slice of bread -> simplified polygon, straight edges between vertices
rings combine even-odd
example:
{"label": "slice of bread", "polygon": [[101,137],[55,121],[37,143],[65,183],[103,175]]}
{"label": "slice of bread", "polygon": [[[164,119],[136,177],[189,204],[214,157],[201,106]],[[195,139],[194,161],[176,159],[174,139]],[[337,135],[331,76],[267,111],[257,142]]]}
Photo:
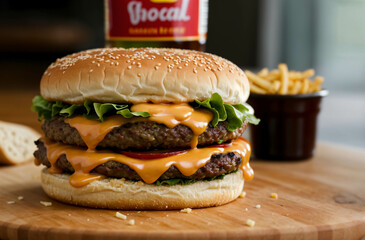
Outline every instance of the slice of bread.
{"label": "slice of bread", "polygon": [[23,163],[29,161],[33,159],[33,153],[36,149],[34,142],[36,140],[41,136],[38,132],[29,127],[23,125],[6,122],[0,121],[0,164],[10,164],[14,165]]}

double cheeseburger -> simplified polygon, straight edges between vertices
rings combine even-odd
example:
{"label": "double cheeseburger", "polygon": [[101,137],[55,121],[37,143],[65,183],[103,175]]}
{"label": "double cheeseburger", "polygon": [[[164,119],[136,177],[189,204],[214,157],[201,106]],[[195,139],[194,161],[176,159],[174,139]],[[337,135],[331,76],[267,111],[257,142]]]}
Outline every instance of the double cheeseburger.
{"label": "double cheeseburger", "polygon": [[254,176],[249,164],[250,144],[241,137],[249,122],[257,125],[258,121],[253,115],[253,111],[245,102],[249,95],[249,83],[242,70],[232,63],[215,55],[189,50],[144,48],[136,49],[105,48],[85,51],[66,56],[51,64],[42,77],[40,86],[41,96],[36,96],[33,100],[33,108],[43,122],[42,129],[45,135],[36,142],[38,149],[34,154],[37,164],[46,165],[41,174],[42,186],[47,195],[62,202],[89,207],[117,209],[170,209],[195,208],[215,206],[227,203],[237,198],[243,189],[244,180],[249,180]]}

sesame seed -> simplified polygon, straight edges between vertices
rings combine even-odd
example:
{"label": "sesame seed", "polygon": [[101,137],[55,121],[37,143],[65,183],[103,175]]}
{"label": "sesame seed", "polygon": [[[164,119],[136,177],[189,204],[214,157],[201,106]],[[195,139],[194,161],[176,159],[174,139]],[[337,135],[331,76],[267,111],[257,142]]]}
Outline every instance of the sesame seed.
{"label": "sesame seed", "polygon": [[180,67],[179,65],[178,69],[182,69],[181,65]]}
{"label": "sesame seed", "polygon": [[141,73],[138,73],[137,76],[140,77],[142,76]]}
{"label": "sesame seed", "polygon": [[90,73],[93,72],[93,69],[90,69],[89,71]]}
{"label": "sesame seed", "polygon": [[160,68],[157,66],[155,66],[155,69],[158,70]]}
{"label": "sesame seed", "polygon": [[[131,65],[135,64],[139,67],[142,67],[138,61],[145,60],[158,60],[161,62],[155,64],[158,66],[162,66],[161,61],[172,61],[174,63],[167,68],[174,68],[175,66],[179,69],[184,66],[188,66],[192,64],[196,66],[202,67],[202,70],[206,71],[214,69],[214,70],[221,71],[226,68],[231,72],[238,72],[239,75],[242,75],[242,71],[235,65],[225,61],[221,58],[210,54],[187,50],[179,50],[163,49],[147,48],[143,49],[135,48],[130,49],[114,48],[107,48],[103,49],[96,49],[88,50],[73,54],[67,56],[59,59],[50,65],[49,69],[58,68],[62,72],[71,67],[75,66],[78,62],[89,61],[96,64],[99,68],[101,62],[110,62],[112,66],[119,65],[119,63],[113,60],[118,59],[122,59],[119,61],[125,61]],[[45,76],[50,76],[50,72],[46,71]],[[194,72],[195,73],[197,73],[197,68]]]}
{"label": "sesame seed", "polygon": [[126,68],[130,69],[133,67],[131,66],[129,66]]}
{"label": "sesame seed", "polygon": [[197,73],[197,69],[195,67],[193,70],[194,73]]}
{"label": "sesame seed", "polygon": [[258,209],[262,207],[260,206],[262,205],[258,204],[254,207]]}

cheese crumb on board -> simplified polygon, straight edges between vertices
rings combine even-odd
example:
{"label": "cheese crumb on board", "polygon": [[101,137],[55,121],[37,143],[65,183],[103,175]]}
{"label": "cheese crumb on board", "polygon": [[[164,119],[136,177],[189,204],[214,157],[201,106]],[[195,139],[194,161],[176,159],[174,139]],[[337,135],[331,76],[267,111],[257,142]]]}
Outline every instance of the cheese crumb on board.
{"label": "cheese crumb on board", "polygon": [[246,225],[249,227],[254,227],[255,225],[255,221],[254,221],[250,219],[249,218],[246,222]]}
{"label": "cheese crumb on board", "polygon": [[278,199],[278,194],[276,193],[271,193],[271,198],[276,199]]}
{"label": "cheese crumb on board", "polygon": [[181,210],[180,211],[180,212],[185,213],[191,213],[192,211],[192,209],[190,208],[185,208]]}
{"label": "cheese crumb on board", "polygon": [[262,207],[260,206],[262,205],[258,204],[254,207],[258,209]]}
{"label": "cheese crumb on board", "polygon": [[41,204],[44,206],[49,207],[47,206],[52,206],[52,202],[42,201],[40,201],[40,205]]}
{"label": "cheese crumb on board", "polygon": [[117,211],[115,216],[118,218],[125,220],[127,219],[127,216],[119,212],[118,213]]}
{"label": "cheese crumb on board", "polygon": [[23,200],[25,198],[22,196],[18,196],[17,199],[19,200]]}
{"label": "cheese crumb on board", "polygon": [[246,192],[244,191],[243,190],[239,196],[239,198],[245,198],[246,196]]}
{"label": "cheese crumb on board", "polygon": [[135,225],[135,221],[136,220],[132,219],[128,221],[127,220],[127,224],[131,226]]}
{"label": "cheese crumb on board", "polygon": [[7,204],[14,204],[16,202],[14,201],[8,201]]}

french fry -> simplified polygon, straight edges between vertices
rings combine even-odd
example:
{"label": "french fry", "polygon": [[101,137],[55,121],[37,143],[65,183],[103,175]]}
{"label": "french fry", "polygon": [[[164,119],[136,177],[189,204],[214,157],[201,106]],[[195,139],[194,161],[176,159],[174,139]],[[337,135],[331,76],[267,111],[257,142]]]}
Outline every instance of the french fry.
{"label": "french fry", "polygon": [[308,79],[305,79],[301,88],[299,92],[300,94],[304,94],[308,93],[310,82]]}
{"label": "french fry", "polygon": [[279,89],[279,94],[287,94],[288,88],[288,80],[289,82],[288,75],[288,69],[286,64],[280,64],[279,63],[278,68],[281,74],[281,85]]}
{"label": "french fry", "polygon": [[312,77],[315,73],[314,69],[309,69],[305,71],[302,73],[303,78],[308,78]]}
{"label": "french fry", "polygon": [[303,79],[303,74],[300,72],[293,71],[289,71],[288,75],[289,79],[294,80],[298,80]]}
{"label": "french fry", "polygon": [[280,81],[274,81],[273,85],[274,91],[274,93],[277,93],[279,91],[280,85]]}
{"label": "french fry", "polygon": [[253,82],[253,84],[254,84],[260,87],[268,92],[271,92],[271,84],[269,82],[253,73],[249,71],[247,71],[245,72],[249,80]]}
{"label": "french fry", "polygon": [[245,72],[251,84],[251,92],[263,94],[303,94],[315,92],[322,90],[321,85],[324,81],[324,78],[319,76],[315,77],[313,81],[310,78],[314,76],[315,72],[314,69],[309,69],[303,72],[288,70],[287,64],[279,64],[277,69],[269,71],[268,68],[264,68],[256,74],[249,71]]}
{"label": "french fry", "polygon": [[289,77],[288,88],[288,92],[290,92],[290,91],[294,86],[296,81],[295,80],[293,81],[289,81],[291,80]]}
{"label": "french fry", "polygon": [[301,89],[302,85],[301,81],[295,81],[294,85],[290,92],[288,93],[293,94],[298,94]]}
{"label": "french fry", "polygon": [[280,71],[276,69],[275,69],[271,71],[270,71],[268,75],[280,75]]}
{"label": "french fry", "polygon": [[315,76],[314,82],[311,83],[309,90],[309,92],[316,92],[321,90],[321,87],[320,87],[324,80],[324,78],[319,76],[317,76],[316,78]]}
{"label": "french fry", "polygon": [[268,68],[264,68],[258,73],[256,74],[261,77],[266,77],[268,74],[269,73]]}
{"label": "french fry", "polygon": [[253,84],[251,84],[250,87],[250,91],[253,93],[266,94],[267,92],[263,89]]}
{"label": "french fry", "polygon": [[272,82],[279,80],[280,80],[280,74],[271,74],[273,75],[268,75],[265,79]]}

